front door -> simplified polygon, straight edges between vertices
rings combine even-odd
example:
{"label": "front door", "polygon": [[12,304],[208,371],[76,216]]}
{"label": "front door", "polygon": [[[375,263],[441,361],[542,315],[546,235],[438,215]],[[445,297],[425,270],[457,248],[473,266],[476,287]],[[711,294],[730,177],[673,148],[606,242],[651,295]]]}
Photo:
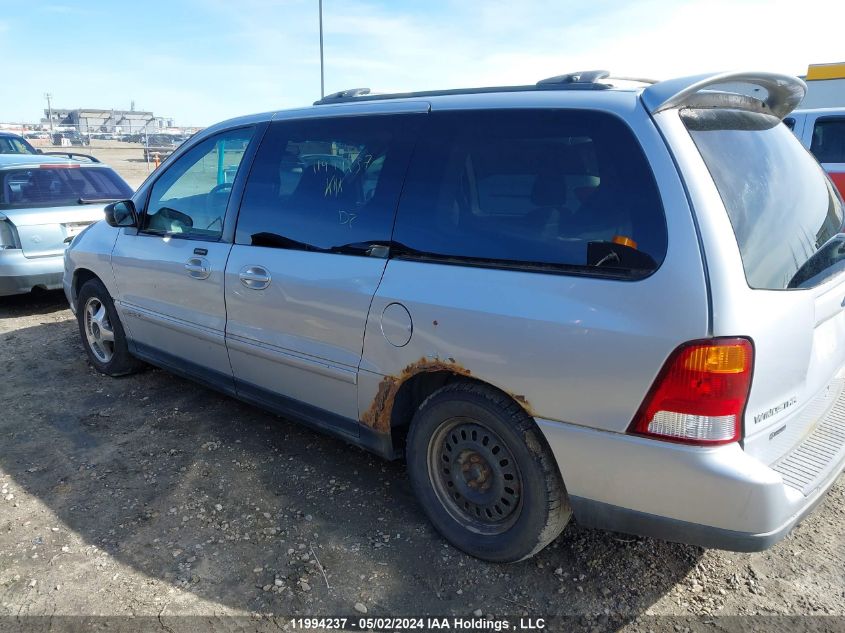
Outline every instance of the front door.
{"label": "front door", "polygon": [[414,138],[428,104],[420,104],[417,113],[352,116],[273,122],[259,147],[242,199],[234,245],[226,268],[227,342],[238,394],[319,425],[328,425],[357,436],[357,375],[368,311],[385,266],[396,206]]}
{"label": "front door", "polygon": [[225,132],[202,141],[169,165],[153,185],[146,208],[140,210],[140,228],[121,231],[111,257],[118,288],[117,301],[130,335],[134,354],[224,389],[232,391],[232,378],[224,338],[226,316],[223,287],[225,266],[231,247],[231,239],[225,239],[227,216],[232,223],[234,213],[226,213],[235,177],[255,128],[248,127]]}

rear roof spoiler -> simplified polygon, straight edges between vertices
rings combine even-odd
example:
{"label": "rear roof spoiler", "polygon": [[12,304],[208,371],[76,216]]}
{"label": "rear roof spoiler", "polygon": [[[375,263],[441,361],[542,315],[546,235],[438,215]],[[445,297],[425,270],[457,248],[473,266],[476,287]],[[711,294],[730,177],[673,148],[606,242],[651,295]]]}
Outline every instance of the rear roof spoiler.
{"label": "rear roof spoiler", "polygon": [[[688,107],[707,108],[730,108],[750,110],[767,113],[782,119],[797,107],[806,94],[807,86],[801,79],[788,75],[764,72],[728,72],[715,74],[706,74],[663,81],[643,89],[642,100],[646,107],[653,115],[665,110]],[[711,89],[722,84],[748,84],[764,89],[767,93],[765,97],[760,97],[721,90]]]}

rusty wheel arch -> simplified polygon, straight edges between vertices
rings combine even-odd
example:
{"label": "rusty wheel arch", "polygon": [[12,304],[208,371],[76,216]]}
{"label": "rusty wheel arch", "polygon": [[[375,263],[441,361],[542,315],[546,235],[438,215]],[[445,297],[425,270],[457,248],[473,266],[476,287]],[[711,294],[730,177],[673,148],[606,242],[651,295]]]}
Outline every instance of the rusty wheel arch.
{"label": "rusty wheel arch", "polygon": [[512,394],[474,376],[470,370],[451,358],[445,361],[437,359],[422,358],[405,367],[399,374],[386,376],[381,381],[377,392],[370,405],[361,417],[361,423],[378,433],[392,435],[392,441],[395,448],[402,448],[413,414],[426,398],[443,386],[457,381],[474,383],[487,386],[503,393],[513,400],[531,416],[534,415],[528,402],[524,396]]}

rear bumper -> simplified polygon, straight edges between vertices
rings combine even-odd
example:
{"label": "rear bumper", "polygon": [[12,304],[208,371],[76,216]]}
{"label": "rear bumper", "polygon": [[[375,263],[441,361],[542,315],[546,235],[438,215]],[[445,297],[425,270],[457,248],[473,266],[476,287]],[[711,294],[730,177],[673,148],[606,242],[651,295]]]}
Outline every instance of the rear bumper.
{"label": "rear bumper", "polygon": [[780,541],[822,500],[845,466],[845,458],[840,454],[826,477],[807,495],[786,484],[779,473],[746,453],[736,444],[713,448],[692,447],[542,420],[537,420],[557,460],[577,521],[582,525],[706,547],[738,551],[761,551]]}
{"label": "rear bumper", "polygon": [[62,279],[64,267],[62,255],[50,256],[35,258],[26,258],[20,249],[5,249],[0,251],[0,296],[29,293],[33,288],[56,289],[62,288]]}
{"label": "rear bumper", "polygon": [[822,493],[798,515],[776,530],[765,533],[750,533],[726,529],[659,516],[578,497],[570,497],[572,508],[579,525],[641,536],[645,536],[672,542],[679,542],[702,547],[740,552],[758,552],[769,548],[785,538],[802,519],[813,511],[824,498]]}

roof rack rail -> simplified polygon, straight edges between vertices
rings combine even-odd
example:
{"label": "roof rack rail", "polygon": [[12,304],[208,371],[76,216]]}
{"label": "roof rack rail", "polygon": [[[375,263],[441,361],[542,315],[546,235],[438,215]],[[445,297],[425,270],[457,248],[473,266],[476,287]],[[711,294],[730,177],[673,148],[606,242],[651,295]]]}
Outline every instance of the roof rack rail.
{"label": "roof rack rail", "polygon": [[[642,93],[642,101],[653,115],[665,110],[687,107],[709,107],[736,108],[767,113],[782,119],[798,105],[806,94],[807,86],[801,79],[788,75],[765,72],[724,72],[726,73],[706,74],[664,81],[648,87]],[[712,90],[712,87],[723,84],[749,84],[766,90],[767,94],[764,98],[725,91]]]}
{"label": "roof rack rail", "polygon": [[77,159],[74,157],[80,157],[88,160],[93,163],[100,163],[101,161],[95,157],[91,155],[77,152],[67,151],[50,151],[46,152],[40,152],[41,155],[62,156],[72,159]]}
{"label": "roof rack rail", "polygon": [[363,87],[361,88],[356,88],[348,89],[332,93],[323,97],[314,104],[327,103],[343,99],[365,96],[370,94],[371,92],[370,88]]}
{"label": "roof rack rail", "polygon": [[314,105],[334,104],[343,102],[397,99],[402,98],[422,98],[439,96],[477,94],[501,92],[516,92],[550,90],[602,90],[612,88],[612,83],[600,81],[607,78],[646,83],[655,83],[651,80],[620,78],[611,78],[609,72],[604,70],[591,70],[569,73],[543,79],[534,84],[526,85],[502,86],[447,89],[398,93],[372,94],[368,88],[355,88],[334,93],[314,102]]}
{"label": "roof rack rail", "polygon": [[554,86],[562,84],[570,84],[574,83],[589,84],[596,84],[600,79],[604,79],[610,77],[609,71],[603,70],[593,70],[589,71],[583,71],[564,74],[540,80],[536,84],[538,87],[543,86]]}

